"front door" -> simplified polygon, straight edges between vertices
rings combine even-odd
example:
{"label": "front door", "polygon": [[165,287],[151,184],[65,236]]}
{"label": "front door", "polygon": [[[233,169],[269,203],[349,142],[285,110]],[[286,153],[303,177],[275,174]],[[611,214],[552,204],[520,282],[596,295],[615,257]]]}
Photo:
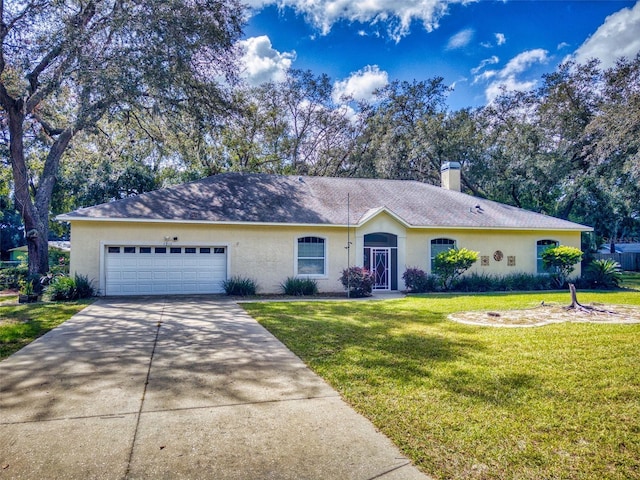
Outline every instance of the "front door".
{"label": "front door", "polygon": [[373,290],[390,290],[391,286],[390,269],[390,248],[371,248],[370,261],[371,270],[374,275],[374,282]]}

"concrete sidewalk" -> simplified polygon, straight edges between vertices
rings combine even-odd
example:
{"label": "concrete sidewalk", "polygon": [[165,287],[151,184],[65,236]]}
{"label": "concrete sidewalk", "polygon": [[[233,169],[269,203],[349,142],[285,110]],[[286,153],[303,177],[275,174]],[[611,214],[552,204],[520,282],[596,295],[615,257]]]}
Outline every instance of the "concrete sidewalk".
{"label": "concrete sidewalk", "polygon": [[337,393],[233,302],[207,297],[134,298],[130,299],[103,299],[0,364],[0,479],[359,479],[427,479],[373,426],[344,403]]}

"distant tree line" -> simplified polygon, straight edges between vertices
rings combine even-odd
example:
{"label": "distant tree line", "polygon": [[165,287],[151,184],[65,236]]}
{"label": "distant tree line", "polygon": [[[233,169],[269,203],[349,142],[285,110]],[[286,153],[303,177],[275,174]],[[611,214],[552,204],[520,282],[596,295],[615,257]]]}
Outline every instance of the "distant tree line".
{"label": "distant tree line", "polygon": [[447,161],[461,162],[463,190],[474,195],[593,226],[599,239],[637,238],[640,234],[640,55],[632,60],[621,59],[613,68],[603,70],[595,60],[585,65],[567,63],[543,78],[541,88],[528,92],[505,92],[491,104],[478,109],[446,110],[447,88],[441,78],[409,82],[394,81],[377,92],[372,102],[334,101],[329,77],[315,74],[292,70],[283,82],[234,89],[232,110],[217,124],[200,123],[186,117],[174,124],[161,115],[140,117],[129,114],[100,122],[100,132],[85,135],[74,150],[69,152],[55,190],[53,208],[55,213],[141,193],[152,189],[226,171],[405,179],[440,185],[440,166]]}

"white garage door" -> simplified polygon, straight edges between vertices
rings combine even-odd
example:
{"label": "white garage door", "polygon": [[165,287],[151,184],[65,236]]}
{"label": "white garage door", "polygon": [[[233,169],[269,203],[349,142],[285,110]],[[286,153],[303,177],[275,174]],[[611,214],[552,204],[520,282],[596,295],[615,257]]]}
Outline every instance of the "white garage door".
{"label": "white garage door", "polygon": [[114,245],[105,247],[105,295],[121,295],[189,294],[200,293],[223,293],[222,283],[226,278],[227,262],[226,247],[218,247],[168,246],[164,247]]}

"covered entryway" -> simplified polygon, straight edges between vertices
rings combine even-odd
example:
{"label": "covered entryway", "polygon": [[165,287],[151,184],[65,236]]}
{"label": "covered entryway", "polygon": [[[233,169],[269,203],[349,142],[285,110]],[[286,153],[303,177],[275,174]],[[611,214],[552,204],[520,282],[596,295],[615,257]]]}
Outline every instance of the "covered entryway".
{"label": "covered entryway", "polygon": [[374,274],[375,281],[373,289],[379,291],[398,290],[397,269],[397,236],[389,233],[373,233],[364,236],[364,267]]}
{"label": "covered entryway", "polygon": [[223,293],[222,284],[227,276],[227,247],[199,246],[142,246],[110,245],[105,247],[105,290],[104,294],[108,296],[121,295],[152,295],[175,294]]}

